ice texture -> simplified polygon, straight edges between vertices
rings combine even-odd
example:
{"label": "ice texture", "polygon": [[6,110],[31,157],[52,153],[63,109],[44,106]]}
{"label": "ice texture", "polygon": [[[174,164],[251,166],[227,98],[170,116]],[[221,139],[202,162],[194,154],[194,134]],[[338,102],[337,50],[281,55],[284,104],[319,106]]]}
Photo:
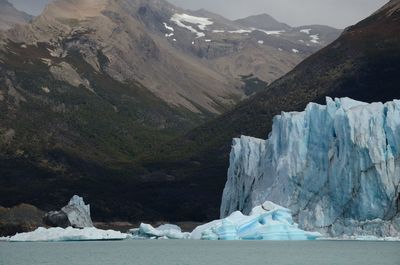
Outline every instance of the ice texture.
{"label": "ice texture", "polygon": [[68,205],[64,206],[61,210],[63,212],[67,214],[69,221],[73,227],[81,228],[88,227],[93,227],[93,224],[91,219],[90,208],[90,204],[86,205],[83,200],[83,198],[76,195],[74,195],[69,202]]}
{"label": "ice texture", "polygon": [[81,197],[74,195],[70,200],[68,204],[59,211],[52,211],[45,214],[44,220],[47,225],[54,227],[61,227],[65,228],[71,226],[77,228],[94,227],[91,218],[90,209],[90,205],[86,205]]}
{"label": "ice texture", "polygon": [[175,225],[169,224],[162,225],[156,228],[149,224],[142,223],[139,228],[135,229],[131,229],[129,232],[132,236],[133,239],[187,239],[190,237],[190,233],[182,232],[181,228],[180,227]]}
{"label": "ice texture", "polygon": [[49,228],[47,229],[41,227],[32,232],[22,233],[17,234],[9,239],[10,242],[44,242],[67,241],[88,241],[111,240],[121,240],[126,239],[128,235],[117,231],[109,230],[102,230],[92,227],[81,229],[74,228],[70,227],[66,228]]}
{"label": "ice texture", "polygon": [[267,201],[260,206],[253,208],[249,215],[244,215],[239,211],[234,212],[229,216],[223,219],[214,221],[198,227],[191,233],[191,239],[216,240],[313,240],[321,236],[318,232],[309,232],[299,229],[296,223],[293,222],[292,216],[290,210],[279,206],[271,202]]}
{"label": "ice texture", "polygon": [[336,99],[326,98],[326,106],[310,103],[303,112],[282,113],[274,118],[272,131],[267,141],[244,136],[233,141],[227,182],[223,194],[221,209],[221,219],[238,210],[248,214],[254,206],[269,200],[292,210],[301,228],[307,230],[317,230],[328,236],[355,236],[400,237],[400,229],[400,100],[385,103],[375,103],[369,104],[346,98]]}

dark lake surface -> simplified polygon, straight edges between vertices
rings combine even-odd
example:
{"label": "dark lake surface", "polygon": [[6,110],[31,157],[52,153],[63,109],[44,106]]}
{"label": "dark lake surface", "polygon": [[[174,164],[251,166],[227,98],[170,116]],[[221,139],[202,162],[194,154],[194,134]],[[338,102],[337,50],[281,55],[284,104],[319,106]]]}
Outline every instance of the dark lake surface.
{"label": "dark lake surface", "polygon": [[127,241],[103,242],[66,242],[44,243],[16,243],[0,242],[0,265],[74,265],[78,264],[93,265],[101,265],[105,264],[120,265],[207,265],[215,264],[222,265],[245,265],[249,264],[272,265],[282,264],[287,265],[338,265],[355,264],[400,265],[400,242],[325,241],[282,242],[260,241],[177,241],[169,240],[143,241],[125,240]]}

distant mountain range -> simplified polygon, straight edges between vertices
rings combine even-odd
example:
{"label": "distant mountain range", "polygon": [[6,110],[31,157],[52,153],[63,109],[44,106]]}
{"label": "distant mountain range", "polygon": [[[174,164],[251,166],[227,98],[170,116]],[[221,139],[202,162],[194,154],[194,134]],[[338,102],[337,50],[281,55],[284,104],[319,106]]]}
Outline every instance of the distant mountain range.
{"label": "distant mountain range", "polygon": [[[192,185],[193,171],[198,165],[196,160],[184,177],[167,174],[159,169],[165,167],[157,161],[147,159],[147,153],[181,137],[190,130],[231,109],[240,102],[260,91],[268,90],[267,85],[285,74],[301,61],[334,40],[342,31],[324,26],[308,26],[293,28],[281,23],[283,28],[275,28],[278,23],[266,15],[237,21],[231,21],[205,10],[187,11],[160,0],[56,0],[47,6],[43,13],[27,24],[16,24],[6,31],[0,31],[0,165],[0,205],[9,206],[22,202],[31,203],[45,210],[61,207],[57,205],[77,193],[91,201],[97,218],[144,219],[160,220],[172,216],[196,220],[209,218],[200,211],[190,208],[191,199],[175,210],[171,201],[150,198],[151,191],[157,191],[160,198],[178,199],[211,185],[210,192],[215,195],[220,187],[210,182]],[[214,195],[198,201],[202,204],[209,199],[215,207]],[[175,156],[174,150],[164,162],[169,163]],[[169,208],[162,209],[165,203],[172,204]],[[206,147],[210,139],[203,139]],[[179,160],[174,166],[187,161]]]}
{"label": "distant mountain range", "polygon": [[13,27],[14,25],[19,24],[25,24],[29,22],[30,22],[33,17],[30,15],[24,12],[22,12],[18,10],[11,4],[6,0],[0,0],[0,30],[7,30]]}

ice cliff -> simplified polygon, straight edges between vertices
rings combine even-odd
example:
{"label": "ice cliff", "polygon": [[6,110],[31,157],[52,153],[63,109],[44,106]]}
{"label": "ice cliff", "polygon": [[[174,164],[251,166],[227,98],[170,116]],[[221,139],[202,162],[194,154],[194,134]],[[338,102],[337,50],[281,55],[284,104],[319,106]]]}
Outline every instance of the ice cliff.
{"label": "ice cliff", "polygon": [[255,206],[268,200],[291,209],[301,228],[308,230],[317,230],[331,236],[371,235],[380,237],[391,236],[400,237],[400,101],[396,100],[385,104],[379,103],[369,104],[352,100],[348,98],[336,99],[326,98],[326,106],[310,103],[304,112],[283,113],[274,118],[272,131],[267,141],[244,136],[239,139],[234,139],[230,159],[227,182],[223,194],[221,209],[221,217],[225,217],[237,210],[247,213]]}

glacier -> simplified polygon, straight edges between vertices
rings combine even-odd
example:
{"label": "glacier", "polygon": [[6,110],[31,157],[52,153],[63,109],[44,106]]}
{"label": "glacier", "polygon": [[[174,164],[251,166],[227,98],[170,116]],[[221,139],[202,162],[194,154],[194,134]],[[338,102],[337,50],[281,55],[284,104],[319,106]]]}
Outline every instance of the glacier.
{"label": "glacier", "polygon": [[400,100],[384,103],[365,103],[346,98],[334,99],[326,98],[326,105],[310,103],[303,112],[284,112],[274,118],[271,132],[267,140],[263,140],[245,136],[233,140],[227,181],[223,193],[221,205],[221,219],[238,210],[246,214],[250,212],[254,206],[268,200],[292,210],[295,221],[299,223],[299,227],[306,230],[315,230],[331,237],[400,237]]}
{"label": "glacier", "polygon": [[238,211],[234,212],[229,216],[220,220],[216,220],[206,224],[197,227],[191,234],[191,239],[214,240],[314,240],[322,236],[317,232],[309,232],[299,229],[297,224],[293,222],[292,215],[290,210],[275,204],[269,201],[265,201],[262,205],[253,208],[249,215],[245,215]]}
{"label": "glacier", "polygon": [[88,227],[83,229],[79,229],[71,227],[63,228],[58,227],[45,229],[45,228],[41,227],[32,232],[23,233],[19,233],[9,238],[8,241],[13,242],[47,242],[70,241],[91,241],[114,240],[123,240],[128,238],[127,234],[118,231],[108,230],[102,230],[92,227]]}

